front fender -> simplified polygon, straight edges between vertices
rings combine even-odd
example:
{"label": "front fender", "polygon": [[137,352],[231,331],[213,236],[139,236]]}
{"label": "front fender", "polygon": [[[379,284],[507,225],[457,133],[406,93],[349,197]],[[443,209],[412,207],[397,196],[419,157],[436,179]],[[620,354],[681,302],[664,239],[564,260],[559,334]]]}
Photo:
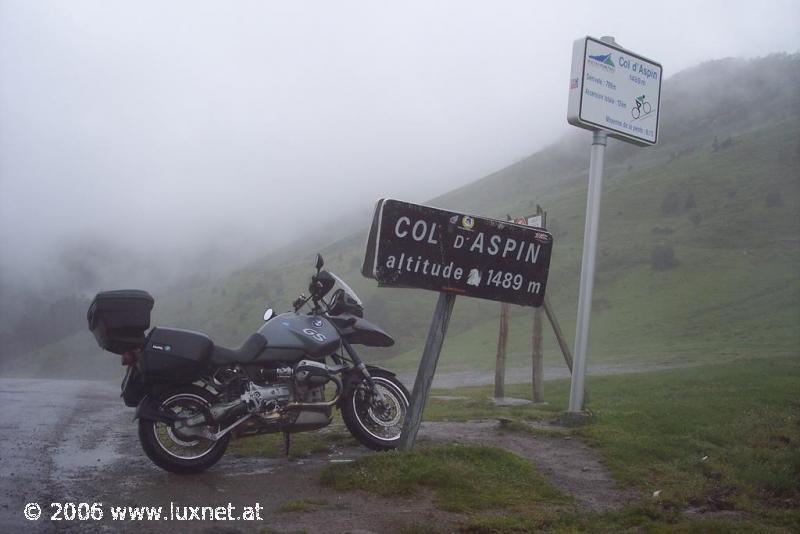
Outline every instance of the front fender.
{"label": "front fender", "polygon": [[395,342],[392,336],[376,325],[362,318],[346,314],[344,315],[329,317],[329,320],[336,325],[342,336],[352,344],[359,344],[374,347],[389,347],[393,346]]}
{"label": "front fender", "polygon": [[392,372],[392,371],[382,367],[374,365],[371,365],[367,364],[366,366],[371,375],[373,371],[379,371],[388,374],[392,376],[396,376],[396,373]]}
{"label": "front fender", "polygon": [[[358,367],[354,367],[344,372],[344,384],[348,383],[352,381],[359,382],[364,378],[361,371]],[[375,372],[384,373],[393,376],[397,374],[385,368],[378,366],[369,364],[365,364],[366,369],[371,375]]]}

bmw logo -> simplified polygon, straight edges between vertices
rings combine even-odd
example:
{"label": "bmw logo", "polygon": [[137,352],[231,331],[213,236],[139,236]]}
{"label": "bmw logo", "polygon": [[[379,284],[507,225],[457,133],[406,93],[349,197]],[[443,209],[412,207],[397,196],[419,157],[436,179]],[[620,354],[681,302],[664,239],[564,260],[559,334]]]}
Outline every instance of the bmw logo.
{"label": "bmw logo", "polygon": [[317,319],[312,322],[312,324],[316,327],[322,327],[323,325],[323,321],[319,319]]}

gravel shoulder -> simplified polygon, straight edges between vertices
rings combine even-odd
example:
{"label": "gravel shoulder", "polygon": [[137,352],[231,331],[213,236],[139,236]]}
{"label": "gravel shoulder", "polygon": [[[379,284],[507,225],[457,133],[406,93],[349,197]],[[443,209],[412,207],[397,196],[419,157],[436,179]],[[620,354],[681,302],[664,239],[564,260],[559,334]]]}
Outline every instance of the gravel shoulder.
{"label": "gravel shoulder", "polygon": [[449,422],[423,422],[420,434],[420,442],[433,441],[444,441],[477,444],[498,447],[514,453],[532,462],[552,484],[575,499],[579,510],[597,512],[617,510],[638,499],[639,494],[618,487],[610,473],[600,461],[596,451],[569,433],[568,429],[554,425],[543,425],[535,428],[546,431],[542,434],[508,431],[504,430],[501,421]]}

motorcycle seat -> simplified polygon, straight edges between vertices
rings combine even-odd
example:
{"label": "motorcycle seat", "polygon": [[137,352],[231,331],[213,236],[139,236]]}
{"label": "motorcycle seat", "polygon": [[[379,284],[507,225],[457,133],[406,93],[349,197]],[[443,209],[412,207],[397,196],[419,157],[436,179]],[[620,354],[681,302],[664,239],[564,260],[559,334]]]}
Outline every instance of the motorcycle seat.
{"label": "motorcycle seat", "polygon": [[250,363],[255,359],[266,345],[267,341],[262,335],[255,333],[248,338],[238,349],[231,349],[215,344],[212,352],[211,361],[213,364],[222,365],[234,363],[239,363],[243,364]]}

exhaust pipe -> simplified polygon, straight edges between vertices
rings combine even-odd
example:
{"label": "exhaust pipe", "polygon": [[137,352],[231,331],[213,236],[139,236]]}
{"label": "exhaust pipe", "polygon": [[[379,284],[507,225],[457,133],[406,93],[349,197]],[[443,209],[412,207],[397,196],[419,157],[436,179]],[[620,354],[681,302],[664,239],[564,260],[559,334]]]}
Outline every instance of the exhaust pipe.
{"label": "exhaust pipe", "polygon": [[236,400],[226,403],[215,404],[209,407],[208,411],[185,419],[181,419],[184,425],[189,427],[201,425],[221,425],[223,421],[228,420],[232,417],[236,417],[244,414],[247,410],[247,406],[245,402],[241,400]]}

